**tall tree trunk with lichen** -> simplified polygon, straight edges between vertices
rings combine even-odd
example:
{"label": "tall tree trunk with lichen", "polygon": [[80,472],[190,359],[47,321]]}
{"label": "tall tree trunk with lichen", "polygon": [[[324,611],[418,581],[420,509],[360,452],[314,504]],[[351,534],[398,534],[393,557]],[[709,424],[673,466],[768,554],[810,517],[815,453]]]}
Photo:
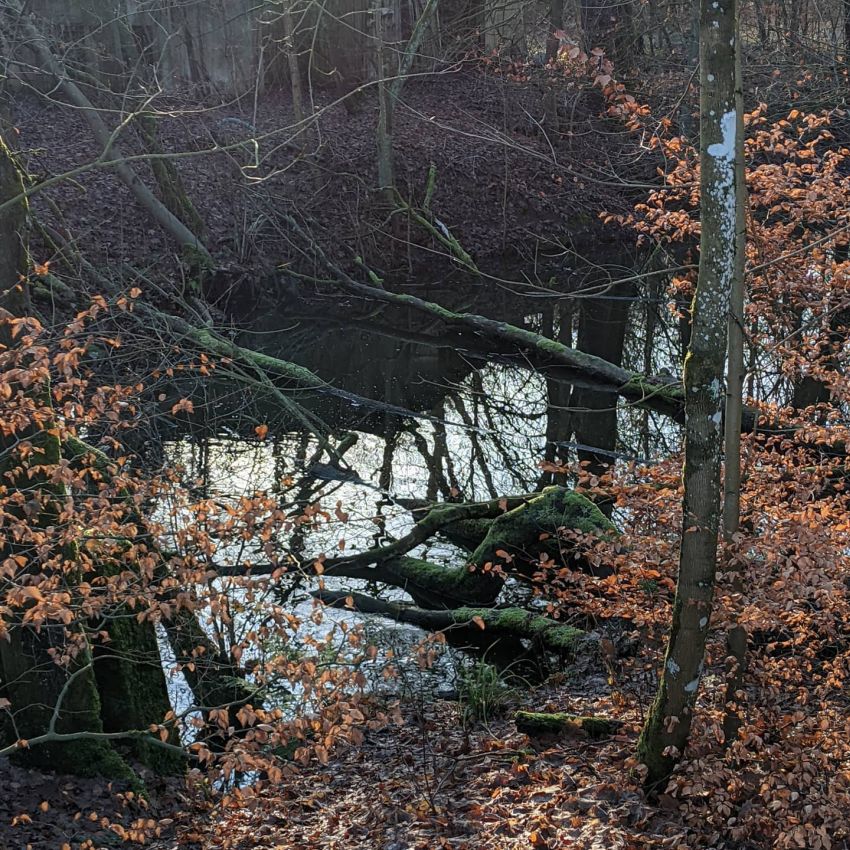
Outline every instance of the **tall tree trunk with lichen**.
{"label": "tall tree trunk with lichen", "polygon": [[700,17],[701,99],[701,232],[699,277],[694,301],[691,339],[685,365],[685,452],[683,518],[678,581],[673,608],[673,619],[659,687],[638,744],[638,756],[647,769],[647,783],[655,787],[669,777],[687,745],[702,671],[714,590],[718,534],[721,517],[721,463],[724,371],[727,349],[727,324],[732,284],[736,271],[735,248],[738,204],[741,199],[736,180],[737,143],[740,105],[736,95],[737,0],[701,0]]}
{"label": "tall tree trunk with lichen", "polygon": [[[737,122],[736,131],[735,172],[737,194],[736,205],[735,269],[732,281],[728,327],[727,392],[725,411],[723,500],[723,536],[726,543],[731,543],[739,529],[740,521],[742,480],[741,429],[745,372],[744,325],[747,195],[744,150],[743,94],[740,42],[736,42],[735,59],[735,87]],[[729,745],[736,739],[741,723],[740,701],[746,668],[747,633],[744,627],[737,623],[728,630],[726,637],[727,659],[727,686],[723,725],[725,744]]]}
{"label": "tall tree trunk with lichen", "polygon": [[735,254],[734,272],[731,281],[728,326],[728,345],[724,445],[725,467],[724,471],[723,516],[724,537],[729,541],[738,529],[740,518],[740,498],[742,481],[741,460],[741,426],[743,415],[743,399],[745,374],[744,321],[746,248],[746,201],[747,197],[744,150],[743,93],[740,44],[736,40],[735,58],[735,101],[736,121],[735,150],[736,216],[734,250]]}

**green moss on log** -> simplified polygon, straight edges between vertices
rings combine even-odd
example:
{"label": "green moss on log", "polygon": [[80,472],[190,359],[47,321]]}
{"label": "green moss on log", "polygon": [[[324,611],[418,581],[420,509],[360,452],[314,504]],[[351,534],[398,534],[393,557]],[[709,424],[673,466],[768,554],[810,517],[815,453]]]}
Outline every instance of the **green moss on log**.
{"label": "green moss on log", "polygon": [[545,489],[541,495],[495,519],[492,523],[485,538],[471,556],[471,563],[481,570],[489,563],[506,565],[505,551],[513,560],[513,567],[524,573],[533,572],[542,555],[561,564],[564,559],[564,541],[559,538],[558,530],[562,528],[599,536],[611,535],[616,532],[615,527],[593,502],[585,497],[566,488],[556,486]]}
{"label": "green moss on log", "polygon": [[452,612],[456,624],[483,622],[486,630],[499,634],[503,634],[538,642],[547,649],[561,655],[568,656],[574,654],[579,645],[587,636],[585,632],[572,626],[533,613],[521,608],[492,609],[484,608],[462,608]]}
{"label": "green moss on log", "polygon": [[515,722],[518,730],[529,735],[571,735],[596,739],[604,738],[616,733],[622,728],[622,722],[614,719],[592,716],[583,716],[564,713],[544,713],[520,711],[515,714]]}
{"label": "green moss on log", "polygon": [[[501,565],[506,572],[519,572],[529,576],[536,571],[541,557],[578,568],[590,568],[580,559],[564,560],[570,551],[569,544],[559,536],[559,528],[597,536],[614,535],[617,529],[595,504],[585,497],[562,487],[549,488],[493,519],[473,515],[483,506],[441,505],[433,507],[410,535],[381,551],[393,553],[393,557],[383,558],[375,551],[341,561],[332,567],[341,575],[359,560],[376,562],[375,579],[395,584],[410,594],[419,606],[436,609],[467,605],[494,605],[502,586],[502,580],[498,573],[484,569],[489,565]],[[395,552],[411,548],[427,539],[431,534],[462,523],[464,532],[470,533],[471,524],[476,524],[479,533],[486,527],[486,533],[464,566],[454,568],[403,555],[395,556]]]}
{"label": "green moss on log", "polygon": [[441,529],[440,533],[454,545],[472,552],[480,545],[486,537],[492,525],[494,520],[489,518],[482,518],[478,519],[469,519],[450,522]]}
{"label": "green moss on log", "polygon": [[392,559],[383,565],[384,571],[396,579],[398,586],[407,591],[417,603],[426,607],[444,608],[451,605],[493,604],[498,596],[502,583],[500,579],[492,574],[471,570],[465,566],[454,568],[440,565],[421,559],[404,556]]}
{"label": "green moss on log", "polygon": [[444,631],[448,633],[463,634],[465,638],[475,638],[477,643],[492,643],[504,636],[530,642],[543,652],[547,651],[566,657],[572,657],[580,648],[593,640],[584,631],[520,608],[499,609],[480,607],[462,607],[452,610],[431,610],[403,603],[380,599],[357,592],[322,590],[313,592],[313,597],[328,605],[340,608],[351,607],[358,612],[384,615],[400,622],[412,624],[430,631]]}

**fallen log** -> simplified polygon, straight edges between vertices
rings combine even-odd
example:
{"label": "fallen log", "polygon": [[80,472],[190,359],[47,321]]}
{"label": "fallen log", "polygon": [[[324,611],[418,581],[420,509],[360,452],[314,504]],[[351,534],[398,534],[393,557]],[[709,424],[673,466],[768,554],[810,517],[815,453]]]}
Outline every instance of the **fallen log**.
{"label": "fallen log", "polygon": [[384,600],[356,592],[320,590],[312,593],[313,597],[329,607],[348,608],[361,613],[379,614],[399,622],[414,625],[432,632],[460,632],[478,639],[492,638],[493,642],[502,637],[526,640],[540,648],[563,657],[574,657],[580,648],[595,645],[596,639],[582,630],[520,608],[506,608],[502,609],[465,607],[439,611],[423,609],[411,604]]}
{"label": "fallen log", "polygon": [[567,735],[600,739],[616,733],[622,728],[622,721],[594,716],[583,716],[564,713],[543,713],[523,711],[518,711],[515,716],[515,721],[517,730],[531,736],[552,735]]}
{"label": "fallen log", "polygon": [[[392,544],[347,557],[323,562],[324,574],[378,581],[401,587],[422,607],[436,610],[469,605],[493,606],[502,588],[504,574],[531,576],[537,571],[542,560],[603,575],[611,568],[596,568],[585,562],[572,545],[559,534],[560,528],[599,537],[616,534],[616,528],[589,499],[566,488],[554,486],[526,497],[512,497],[517,507],[504,512],[509,503],[502,500],[458,505],[442,503],[428,512],[408,534]],[[491,517],[500,510],[486,528],[486,533],[465,564],[454,568],[437,564],[405,554],[442,529],[454,523]]]}
{"label": "fallen log", "polygon": [[[388,304],[410,308],[438,320],[447,327],[468,333],[474,337],[501,341],[521,352],[524,365],[538,370],[553,367],[562,369],[568,376],[589,381],[594,387],[616,393],[631,404],[664,414],[679,422],[684,422],[684,389],[681,381],[668,382],[623,368],[602,358],[583,352],[543,335],[510,323],[472,313],[453,311],[437,303],[406,293],[393,292],[373,283],[365,283],[354,278],[332,260],[292,217],[284,214],[283,218],[314,256],[332,275],[331,285],[372,302]],[[758,423],[758,410],[746,406],[743,411],[741,428],[745,432],[752,431]],[[374,272],[368,271],[371,280],[380,280]]]}

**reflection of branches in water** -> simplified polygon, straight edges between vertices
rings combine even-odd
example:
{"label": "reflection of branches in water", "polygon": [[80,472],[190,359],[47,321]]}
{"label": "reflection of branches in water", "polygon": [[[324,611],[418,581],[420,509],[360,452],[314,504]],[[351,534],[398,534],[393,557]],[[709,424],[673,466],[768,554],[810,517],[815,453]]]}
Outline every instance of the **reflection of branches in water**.
{"label": "reflection of branches in water", "polygon": [[[398,430],[391,430],[385,440],[379,472],[379,486],[384,493],[389,493],[393,486],[393,471],[394,457],[398,439]],[[376,547],[381,545],[382,541],[387,539],[386,517],[383,510],[394,503],[382,494],[377,503],[374,517],[375,529],[372,539],[372,545]]]}
{"label": "reflection of branches in water", "polygon": [[[494,498],[498,496],[488,464],[481,447],[481,443],[474,429],[477,427],[478,403],[476,396],[472,398],[475,415],[474,420],[466,409],[462,397],[456,395],[448,399],[463,421],[469,428],[469,435],[472,458],[478,464],[483,476],[490,496]],[[474,464],[469,465],[467,492],[474,492]]]}
{"label": "reflection of branches in water", "polygon": [[445,383],[448,402],[456,415],[450,430],[461,428],[466,430],[464,445],[458,445],[458,440],[453,440],[456,457],[469,455],[470,485],[473,492],[463,494],[474,498],[476,478],[472,476],[473,466],[479,469],[487,494],[492,495],[521,487],[528,488],[532,477],[523,473],[534,469],[542,437],[542,422],[545,416],[545,405],[541,404],[540,377],[511,367],[490,366],[474,371],[461,383]]}
{"label": "reflection of branches in water", "polygon": [[435,444],[434,453],[430,452],[427,440],[422,435],[416,427],[411,427],[408,432],[412,438],[416,449],[424,459],[429,473],[426,494],[425,498],[431,501],[436,501],[438,492],[447,500],[450,496],[451,486],[445,476],[443,469],[443,463],[446,458],[445,447],[445,440],[440,438],[439,434],[435,433]]}

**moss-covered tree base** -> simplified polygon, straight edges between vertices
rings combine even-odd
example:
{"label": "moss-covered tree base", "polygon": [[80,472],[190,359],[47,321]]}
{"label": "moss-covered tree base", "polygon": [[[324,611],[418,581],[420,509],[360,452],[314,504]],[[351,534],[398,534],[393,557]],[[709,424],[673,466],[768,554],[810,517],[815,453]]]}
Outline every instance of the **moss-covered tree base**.
{"label": "moss-covered tree base", "polygon": [[[95,648],[95,672],[101,705],[101,718],[106,732],[142,731],[161,723],[171,708],[157,642],[152,623],[138,623],[133,616],[119,616],[110,621],[107,627],[110,639],[107,644]],[[121,744],[120,748],[159,775],[174,775],[185,771],[186,761],[179,754],[156,745],[141,737],[134,737]],[[176,728],[168,741],[176,746],[179,741]]]}
{"label": "moss-covered tree base", "polygon": [[81,739],[39,745],[30,749],[20,749],[11,758],[24,767],[83,777],[101,777],[113,780],[125,780],[135,787],[139,785],[139,779],[126,762],[107,740]]}

